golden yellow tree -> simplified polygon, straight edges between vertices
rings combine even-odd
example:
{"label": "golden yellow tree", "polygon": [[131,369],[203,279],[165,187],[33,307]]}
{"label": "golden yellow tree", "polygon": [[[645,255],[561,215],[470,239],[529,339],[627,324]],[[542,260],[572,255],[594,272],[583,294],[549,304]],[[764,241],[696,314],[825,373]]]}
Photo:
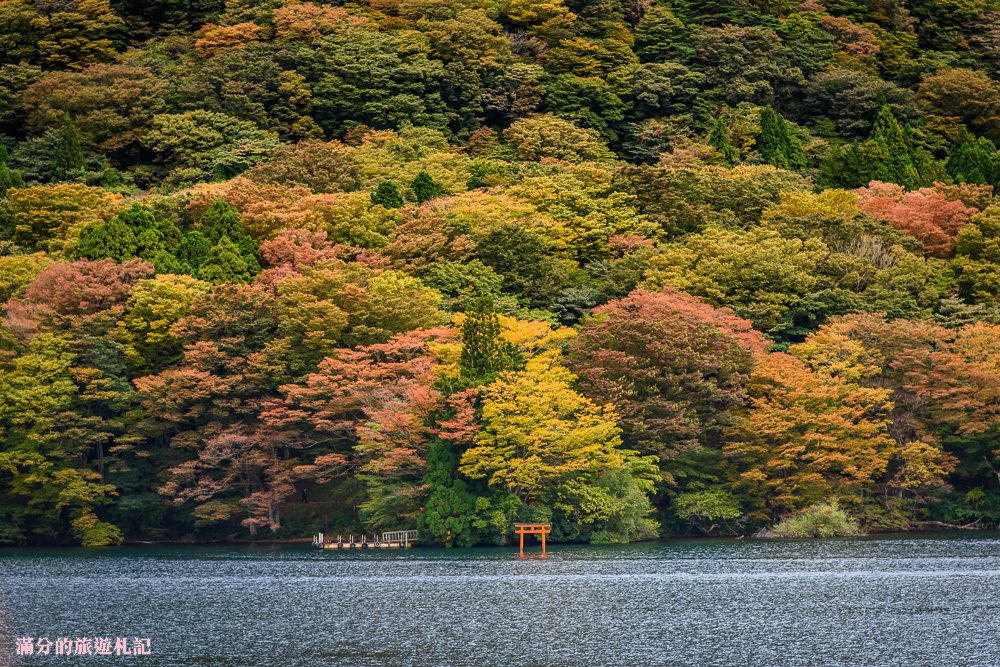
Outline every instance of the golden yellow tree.
{"label": "golden yellow tree", "polygon": [[626,455],[618,448],[622,441],[613,409],[598,406],[571,388],[572,373],[555,363],[551,354],[531,359],[523,372],[507,375],[487,388],[482,410],[483,429],[474,440],[476,446],[467,450],[462,458],[461,471],[473,478],[486,478],[491,486],[503,486],[524,501],[537,500],[549,486],[577,476],[593,474],[603,468],[618,468],[625,465]]}
{"label": "golden yellow tree", "polygon": [[787,354],[779,353],[763,357],[747,384],[751,400],[748,413],[731,428],[725,451],[735,462],[740,472],[736,485],[756,506],[758,517],[765,519],[827,499],[855,500],[885,472],[895,445],[889,433],[890,390],[863,387],[822,373],[813,372],[801,361]]}
{"label": "golden yellow tree", "polygon": [[461,458],[460,471],[473,479],[485,479],[490,486],[509,492],[527,506],[533,506],[532,515],[551,517],[557,525],[557,533],[572,538],[587,535],[594,541],[627,540],[654,534],[656,524],[647,517],[651,509],[648,498],[656,470],[651,457],[639,457],[632,451],[620,449],[621,433],[612,407],[600,407],[571,388],[574,376],[557,362],[556,352],[546,352],[530,359],[523,371],[504,374],[486,389],[482,406],[482,428]]}

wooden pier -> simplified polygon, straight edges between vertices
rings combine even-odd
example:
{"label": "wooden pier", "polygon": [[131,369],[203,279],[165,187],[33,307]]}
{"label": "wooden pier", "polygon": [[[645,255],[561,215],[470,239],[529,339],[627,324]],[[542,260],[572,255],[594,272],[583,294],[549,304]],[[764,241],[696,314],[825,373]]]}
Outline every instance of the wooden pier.
{"label": "wooden pier", "polygon": [[379,534],[354,536],[349,534],[346,539],[340,534],[335,539],[320,533],[313,538],[312,544],[313,548],[338,550],[359,549],[376,549],[409,548],[419,541],[418,531],[414,530],[392,531]]}

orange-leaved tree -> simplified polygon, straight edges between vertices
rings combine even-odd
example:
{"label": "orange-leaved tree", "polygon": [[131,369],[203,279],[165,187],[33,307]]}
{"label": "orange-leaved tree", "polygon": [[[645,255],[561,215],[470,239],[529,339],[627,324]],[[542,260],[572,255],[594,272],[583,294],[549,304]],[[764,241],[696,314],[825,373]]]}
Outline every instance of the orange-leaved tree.
{"label": "orange-leaved tree", "polygon": [[864,387],[820,372],[813,372],[801,361],[787,354],[775,353],[762,358],[749,381],[750,409],[729,431],[724,451],[734,461],[739,473],[734,485],[760,519],[771,520],[782,514],[828,499],[860,501],[863,493],[873,491],[875,483],[885,471],[895,446],[889,432],[890,390]]}

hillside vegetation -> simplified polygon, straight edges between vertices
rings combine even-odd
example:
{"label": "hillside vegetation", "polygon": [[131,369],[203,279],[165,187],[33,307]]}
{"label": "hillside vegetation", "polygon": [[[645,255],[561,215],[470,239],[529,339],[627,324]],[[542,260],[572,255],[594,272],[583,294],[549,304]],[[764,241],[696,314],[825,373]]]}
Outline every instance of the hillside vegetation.
{"label": "hillside vegetation", "polygon": [[995,0],[381,0],[356,3],[229,0],[0,0],[0,543],[114,544],[126,540],[261,538],[419,528],[425,542],[459,546],[506,542],[513,521],[552,521],[556,540],[614,542],[678,533],[748,533],[826,506],[868,531],[1000,522],[1000,171],[1000,4]]}

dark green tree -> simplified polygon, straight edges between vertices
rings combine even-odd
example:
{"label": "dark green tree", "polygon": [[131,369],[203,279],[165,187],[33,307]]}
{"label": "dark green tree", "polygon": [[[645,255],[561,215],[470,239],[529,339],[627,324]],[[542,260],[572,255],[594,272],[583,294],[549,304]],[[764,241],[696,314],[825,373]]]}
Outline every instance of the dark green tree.
{"label": "dark green tree", "polygon": [[405,203],[398,187],[393,183],[389,181],[384,181],[379,184],[376,190],[371,196],[372,205],[380,205],[388,209],[402,208]]}
{"label": "dark green tree", "polygon": [[617,141],[618,134],[614,127],[624,119],[627,106],[615,88],[605,79],[595,76],[584,77],[571,73],[555,76],[546,88],[546,102],[555,115],[573,122],[579,126],[595,130],[607,141]]}
{"label": "dark green tree", "polygon": [[436,440],[430,447],[427,457],[427,474],[424,481],[430,486],[431,491],[426,501],[424,510],[418,518],[418,529],[432,542],[448,547],[457,547],[471,546],[480,541],[476,517],[477,495],[470,490],[468,481],[459,477],[458,468],[459,454],[451,444],[442,440]]}
{"label": "dark green tree", "polygon": [[418,518],[417,527],[429,542],[449,547],[467,547],[485,543],[501,544],[504,532],[520,507],[520,502],[512,495],[489,489],[486,484],[468,479],[458,471],[460,451],[456,445],[438,438],[431,445],[427,455],[427,474],[423,481],[432,489]]}
{"label": "dark green tree", "polygon": [[757,140],[757,148],[762,158],[767,162],[783,169],[795,170],[803,168],[808,165],[808,159],[803,150],[801,142],[791,133],[788,122],[770,106],[765,106],[760,113],[760,133]]}
{"label": "dark green tree", "polygon": [[774,28],[784,43],[789,59],[807,75],[822,71],[831,61],[837,49],[836,39],[822,27],[820,13],[806,10],[792,14]]}
{"label": "dark green tree", "polygon": [[923,133],[911,124],[907,122],[903,127],[903,133],[909,157],[917,177],[914,187],[930,186],[935,182],[942,182],[947,180],[947,172],[943,162],[936,159],[931,150],[924,146],[922,141]]}
{"label": "dark green tree", "polygon": [[708,137],[708,143],[718,151],[724,158],[728,166],[732,166],[739,160],[739,152],[731,142],[729,135],[727,123],[723,117],[719,116],[715,121]]}
{"label": "dark green tree", "polygon": [[675,0],[671,3],[679,16],[688,24],[719,26],[727,24],[743,24],[761,22],[762,18],[757,12],[748,8],[752,6],[759,6],[764,3],[749,3],[738,0]]}
{"label": "dark green tree", "polygon": [[919,182],[919,176],[911,158],[912,150],[907,141],[902,128],[888,105],[883,105],[875,121],[869,141],[879,147],[882,159],[873,164],[872,177],[878,180],[895,183],[908,187],[915,187]]}
{"label": "dark green tree", "polygon": [[1000,154],[990,140],[985,138],[976,138],[963,126],[950,151],[946,167],[948,174],[958,183],[992,184],[997,185],[1000,180]]}
{"label": "dark green tree", "polygon": [[845,146],[834,146],[827,153],[821,165],[817,181],[821,187],[852,188],[867,186],[872,180],[882,180],[882,172],[886,157],[886,150],[883,145],[873,141],[853,142]]}
{"label": "dark green tree", "polygon": [[520,366],[521,360],[515,346],[503,338],[500,322],[495,310],[493,300],[488,297],[480,297],[474,301],[471,307],[465,313],[465,317],[459,329],[462,343],[459,366],[463,378],[471,387],[490,383],[499,373]]}
{"label": "dark green tree", "polygon": [[209,258],[213,245],[199,230],[193,230],[186,233],[174,252],[180,264],[180,268],[183,273],[196,276],[202,264]]}
{"label": "dark green tree", "polygon": [[64,114],[59,130],[51,167],[51,178],[55,181],[77,180],[83,173],[85,168],[85,157],[81,146],[79,133],[69,114]]}
{"label": "dark green tree", "polygon": [[854,143],[847,147],[836,145],[830,147],[825,154],[819,168],[819,172],[817,176],[817,184],[821,187],[827,188],[848,187],[858,187],[859,185],[849,178],[847,172],[849,159],[848,152],[855,147]]}
{"label": "dark green tree", "polygon": [[23,181],[20,171],[8,168],[9,155],[5,146],[0,143],[0,198],[4,197],[7,190],[13,187],[23,187]]}
{"label": "dark green tree", "polygon": [[491,231],[478,243],[477,254],[480,260],[503,277],[502,289],[506,292],[517,296],[533,306],[545,306],[562,286],[562,278],[545,242],[536,234],[515,224],[504,224]]}
{"label": "dark green tree", "polygon": [[421,204],[434,198],[439,197],[445,194],[441,188],[426,171],[420,171],[411,183],[411,187],[415,200]]}

